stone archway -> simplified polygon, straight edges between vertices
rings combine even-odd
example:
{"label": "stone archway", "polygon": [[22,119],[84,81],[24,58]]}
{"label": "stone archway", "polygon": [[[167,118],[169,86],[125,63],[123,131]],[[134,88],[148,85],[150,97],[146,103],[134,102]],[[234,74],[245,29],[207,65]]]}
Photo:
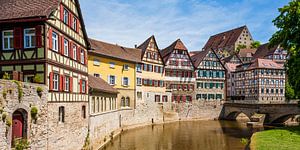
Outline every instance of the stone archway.
{"label": "stone archway", "polygon": [[19,108],[12,114],[12,142],[13,144],[16,139],[26,139],[27,137],[28,123],[27,125],[28,119],[28,114],[26,110]]}
{"label": "stone archway", "polygon": [[227,120],[242,121],[250,121],[250,117],[252,116],[249,116],[243,112],[239,111],[232,111],[234,112],[230,112],[226,117]]}
{"label": "stone archway", "polygon": [[278,117],[272,121],[270,122],[273,124],[282,124],[295,123],[299,123],[298,120],[299,115],[295,114],[286,114],[284,115],[283,115],[279,117]]}

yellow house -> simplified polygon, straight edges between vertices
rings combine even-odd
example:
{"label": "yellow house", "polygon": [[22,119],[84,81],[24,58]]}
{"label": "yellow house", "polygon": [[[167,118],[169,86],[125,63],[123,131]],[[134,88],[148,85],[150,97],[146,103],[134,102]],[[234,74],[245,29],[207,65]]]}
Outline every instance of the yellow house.
{"label": "yellow house", "polygon": [[135,98],[136,80],[136,67],[139,62],[140,64],[141,52],[139,49],[126,48],[118,45],[106,43],[101,41],[90,39],[92,49],[88,53],[88,66],[89,70],[88,71],[90,75],[101,78],[118,90],[119,94],[118,93],[116,104],[117,108],[124,108],[128,107],[135,108],[136,102],[135,104],[136,96]]}

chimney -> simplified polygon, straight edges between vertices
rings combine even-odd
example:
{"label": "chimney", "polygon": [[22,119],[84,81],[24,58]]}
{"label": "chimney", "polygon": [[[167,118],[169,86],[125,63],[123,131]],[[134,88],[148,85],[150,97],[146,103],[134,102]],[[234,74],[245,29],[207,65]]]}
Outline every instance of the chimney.
{"label": "chimney", "polygon": [[137,45],[135,43],[134,47],[137,48]]}

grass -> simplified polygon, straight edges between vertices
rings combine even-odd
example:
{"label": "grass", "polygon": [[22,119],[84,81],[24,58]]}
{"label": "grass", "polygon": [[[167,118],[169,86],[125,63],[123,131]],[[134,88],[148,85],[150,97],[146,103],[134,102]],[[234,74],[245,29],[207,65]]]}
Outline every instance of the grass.
{"label": "grass", "polygon": [[287,127],[269,130],[264,131],[255,133],[252,137],[251,140],[251,145],[250,143],[251,150],[300,150],[300,126],[296,127]]}

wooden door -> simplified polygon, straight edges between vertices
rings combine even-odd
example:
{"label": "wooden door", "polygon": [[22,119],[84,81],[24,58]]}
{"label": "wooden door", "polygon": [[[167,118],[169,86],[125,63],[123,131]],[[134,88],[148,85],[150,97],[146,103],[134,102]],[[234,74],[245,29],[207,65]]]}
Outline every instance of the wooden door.
{"label": "wooden door", "polygon": [[14,139],[22,138],[23,136],[23,130],[24,122],[23,118],[21,114],[14,114],[13,117],[12,133],[12,139],[14,142]]}

